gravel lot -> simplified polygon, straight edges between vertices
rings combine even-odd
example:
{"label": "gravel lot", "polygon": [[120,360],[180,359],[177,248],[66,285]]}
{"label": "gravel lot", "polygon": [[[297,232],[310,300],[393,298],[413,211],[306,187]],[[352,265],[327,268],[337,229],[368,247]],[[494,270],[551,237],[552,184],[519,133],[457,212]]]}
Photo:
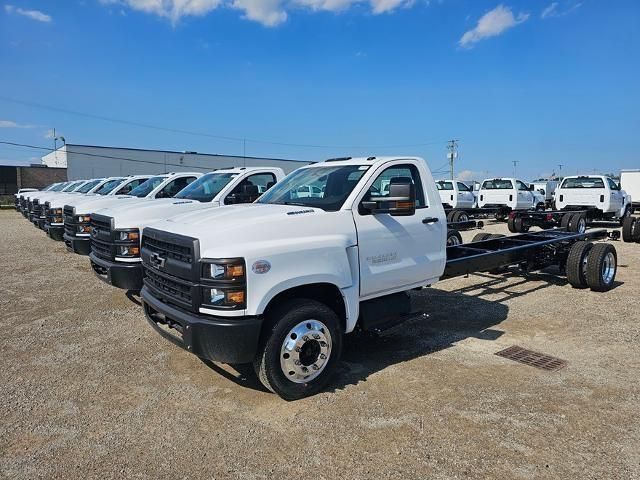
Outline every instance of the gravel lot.
{"label": "gravel lot", "polygon": [[[446,281],[412,295],[430,317],[410,322],[377,338],[348,339],[342,364],[330,391],[290,404],[262,390],[251,372],[220,365],[208,365],[157,335],[146,322],[136,298],[101,282],[93,275],[87,258],[67,253],[63,244],[49,239],[14,211],[0,211],[0,324],[3,334],[0,338],[0,476],[8,478],[353,478],[640,479],[640,245],[615,242],[619,258],[618,287],[605,294],[573,289],[561,279],[543,274],[524,277],[480,275]],[[570,363],[563,370],[549,373],[493,355],[513,344],[561,357]],[[492,224],[485,231],[507,233],[505,224]],[[466,241],[476,232],[464,232]]]}

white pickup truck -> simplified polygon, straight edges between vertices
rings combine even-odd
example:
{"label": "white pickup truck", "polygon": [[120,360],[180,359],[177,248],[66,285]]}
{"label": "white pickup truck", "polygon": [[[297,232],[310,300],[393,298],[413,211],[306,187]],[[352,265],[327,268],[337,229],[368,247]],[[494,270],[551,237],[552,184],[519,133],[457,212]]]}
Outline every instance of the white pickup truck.
{"label": "white pickup truck", "polygon": [[44,212],[45,202],[55,197],[63,198],[71,194],[75,194],[90,184],[95,185],[93,180],[78,180],[69,182],[60,189],[55,189],[45,192],[33,192],[26,195],[28,207],[28,219],[36,226],[42,229],[45,223]]}
{"label": "white pickup truck", "polygon": [[90,260],[94,271],[98,277],[114,286],[128,290],[140,290],[142,286],[142,268],[140,256],[140,235],[145,227],[159,221],[181,213],[204,210],[226,205],[252,202],[285,176],[282,168],[268,167],[237,167],[217,170],[204,175],[190,184],[173,197],[149,202],[140,202],[125,209],[116,207],[102,209],[92,215],[91,225],[92,227]]}
{"label": "white pickup truck", "polygon": [[91,220],[91,214],[103,208],[112,207],[121,209],[128,208],[138,203],[161,198],[171,198],[203,174],[198,172],[173,172],[166,174],[153,176],[133,189],[127,194],[96,198],[89,202],[67,202],[63,208],[64,232],[63,238],[68,250],[83,255],[89,255],[91,248],[90,242]]}
{"label": "white pickup truck", "polygon": [[445,180],[436,181],[436,185],[443,205],[445,209],[471,209],[477,207],[477,200],[472,187],[461,181]]}
{"label": "white pickup truck", "polygon": [[50,238],[59,241],[63,240],[64,230],[63,207],[67,204],[79,205],[91,203],[120,194],[126,194],[139,185],[150,178],[150,175],[137,175],[139,176],[121,177],[113,177],[106,179],[92,189],[92,193],[77,198],[65,196],[59,196],[51,199],[45,202],[43,212],[46,217],[44,228]]}
{"label": "white pickup truck", "polygon": [[515,178],[496,178],[484,180],[479,191],[478,206],[481,208],[497,208],[496,219],[500,220],[504,220],[511,211],[524,210],[545,210],[545,199],[540,193],[535,191],[533,186],[529,186],[520,180]]}
{"label": "white pickup truck", "polygon": [[[616,249],[609,243],[592,244],[589,240],[606,237],[607,231],[597,229],[581,235],[560,231],[546,231],[511,237],[490,236],[486,240],[446,248],[447,223],[438,190],[425,161],[416,157],[341,158],[305,166],[291,173],[252,204],[227,206],[182,214],[156,223],[142,232],[141,254],[144,268],[143,305],[149,323],[164,337],[204,359],[229,363],[252,363],[262,384],[288,401],[316,393],[327,383],[340,358],[343,336],[355,330],[381,330],[415,316],[407,291],[434,284],[441,279],[513,265],[533,270],[562,264],[572,285],[589,286],[594,290],[611,289],[617,265]],[[318,197],[298,197],[297,190],[306,185],[316,186],[323,194]]]}
{"label": "white pickup truck", "polygon": [[587,213],[587,221],[596,220],[618,220],[622,223],[626,217],[630,216],[632,211],[632,201],[630,196],[625,193],[615,181],[609,177],[600,175],[590,175],[586,176],[571,176],[565,177],[555,193],[556,207],[560,210],[578,211],[583,210]]}

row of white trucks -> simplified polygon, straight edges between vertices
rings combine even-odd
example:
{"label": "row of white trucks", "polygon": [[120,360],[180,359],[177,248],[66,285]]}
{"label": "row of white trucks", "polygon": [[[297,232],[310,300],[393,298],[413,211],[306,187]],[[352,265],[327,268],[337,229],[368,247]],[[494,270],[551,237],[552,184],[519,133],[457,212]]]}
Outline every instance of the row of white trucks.
{"label": "row of white trucks", "polygon": [[[16,199],[16,208],[54,239],[64,240],[69,250],[88,255],[96,275],[120,289],[140,290],[146,319],[165,338],[203,359],[228,363],[251,363],[264,386],[289,401],[314,394],[326,386],[340,358],[344,335],[357,331],[380,331],[415,316],[408,292],[452,277],[516,266],[527,272],[556,265],[572,286],[605,292],[614,286],[618,254],[609,240],[620,236],[603,229],[573,230],[563,227],[509,236],[478,233],[471,243],[447,245],[451,230],[446,211],[485,212],[506,213],[543,211],[534,190],[516,179],[486,179],[478,192],[477,204],[464,182],[434,181],[425,161],[411,157],[336,158],[302,167],[286,176],[280,168],[224,168],[206,174],[185,172],[87,180],[56,184],[41,191],[21,193]],[[556,207],[571,209],[572,214],[593,209],[623,220],[629,241],[640,241],[640,223],[626,214],[627,199],[604,177],[566,177],[555,193]]]}

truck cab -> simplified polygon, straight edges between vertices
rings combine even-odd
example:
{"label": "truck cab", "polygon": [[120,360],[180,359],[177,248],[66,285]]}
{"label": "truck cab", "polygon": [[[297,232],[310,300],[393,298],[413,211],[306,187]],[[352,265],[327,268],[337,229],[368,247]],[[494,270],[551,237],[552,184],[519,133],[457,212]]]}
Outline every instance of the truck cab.
{"label": "truck cab", "polygon": [[472,187],[461,181],[449,180],[441,180],[436,182],[436,186],[439,192],[442,203],[445,209],[471,209],[477,207],[477,201]]}
{"label": "truck cab", "polygon": [[140,236],[144,228],[161,220],[186,212],[204,211],[221,206],[248,203],[253,202],[285,176],[283,169],[272,167],[238,167],[217,170],[206,174],[191,183],[172,198],[159,199],[152,202],[142,202],[125,209],[115,207],[103,209],[92,215],[92,227],[90,260],[94,271],[98,277],[114,286],[129,290],[140,290],[142,286],[142,266],[140,256]]}
{"label": "truck cab", "polygon": [[104,181],[94,189],[93,193],[82,197],[76,198],[63,197],[51,199],[45,203],[46,217],[45,226],[45,230],[52,239],[60,241],[63,240],[64,232],[64,223],[63,210],[65,205],[69,204],[77,208],[81,205],[86,206],[98,204],[103,200],[118,195],[123,195],[128,193],[133,189],[150,178],[150,175],[138,175],[126,177],[113,177]]}
{"label": "truck cab", "polygon": [[[410,312],[409,297],[402,292],[437,282],[445,269],[447,224],[441,199],[425,160],[413,157],[372,157],[334,159],[300,168],[283,179],[252,204],[228,206],[178,215],[143,229],[141,247],[145,283],[140,294],[148,320],[157,331],[171,341],[202,358],[229,363],[253,363],[262,384],[284,398],[295,399],[312,394],[324,386],[339,360],[343,335],[356,329],[373,330]],[[321,197],[296,195],[300,186],[316,186],[321,192]]]}
{"label": "truck cab", "polygon": [[495,178],[484,180],[479,191],[478,204],[480,208],[495,208],[499,210],[499,218],[506,217],[506,214],[515,210],[530,210],[539,209],[543,210],[545,207],[544,200],[541,195],[533,190],[533,187],[516,178]]}
{"label": "truck cab", "polygon": [[102,208],[113,206],[120,208],[127,208],[141,202],[162,198],[171,198],[193,181],[202,176],[200,172],[179,172],[155,176],[142,183],[125,195],[116,195],[95,200],[77,207],[71,202],[67,202],[63,207],[64,233],[63,238],[68,250],[83,255],[89,255],[91,248],[90,242],[91,222],[91,214]]}
{"label": "truck cab", "polygon": [[581,176],[566,176],[556,191],[555,197],[556,205],[559,210],[587,210],[603,219],[621,219],[630,215],[632,210],[631,199],[610,176],[593,175]]}

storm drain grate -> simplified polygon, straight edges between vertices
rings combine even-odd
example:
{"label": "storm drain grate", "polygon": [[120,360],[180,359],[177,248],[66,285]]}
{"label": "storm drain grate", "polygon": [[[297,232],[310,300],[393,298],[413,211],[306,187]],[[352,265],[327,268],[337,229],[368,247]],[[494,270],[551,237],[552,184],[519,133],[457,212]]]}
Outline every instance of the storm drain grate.
{"label": "storm drain grate", "polygon": [[562,369],[567,365],[567,361],[554,357],[533,351],[517,346],[512,346],[494,354],[496,355],[547,371],[556,371]]}

